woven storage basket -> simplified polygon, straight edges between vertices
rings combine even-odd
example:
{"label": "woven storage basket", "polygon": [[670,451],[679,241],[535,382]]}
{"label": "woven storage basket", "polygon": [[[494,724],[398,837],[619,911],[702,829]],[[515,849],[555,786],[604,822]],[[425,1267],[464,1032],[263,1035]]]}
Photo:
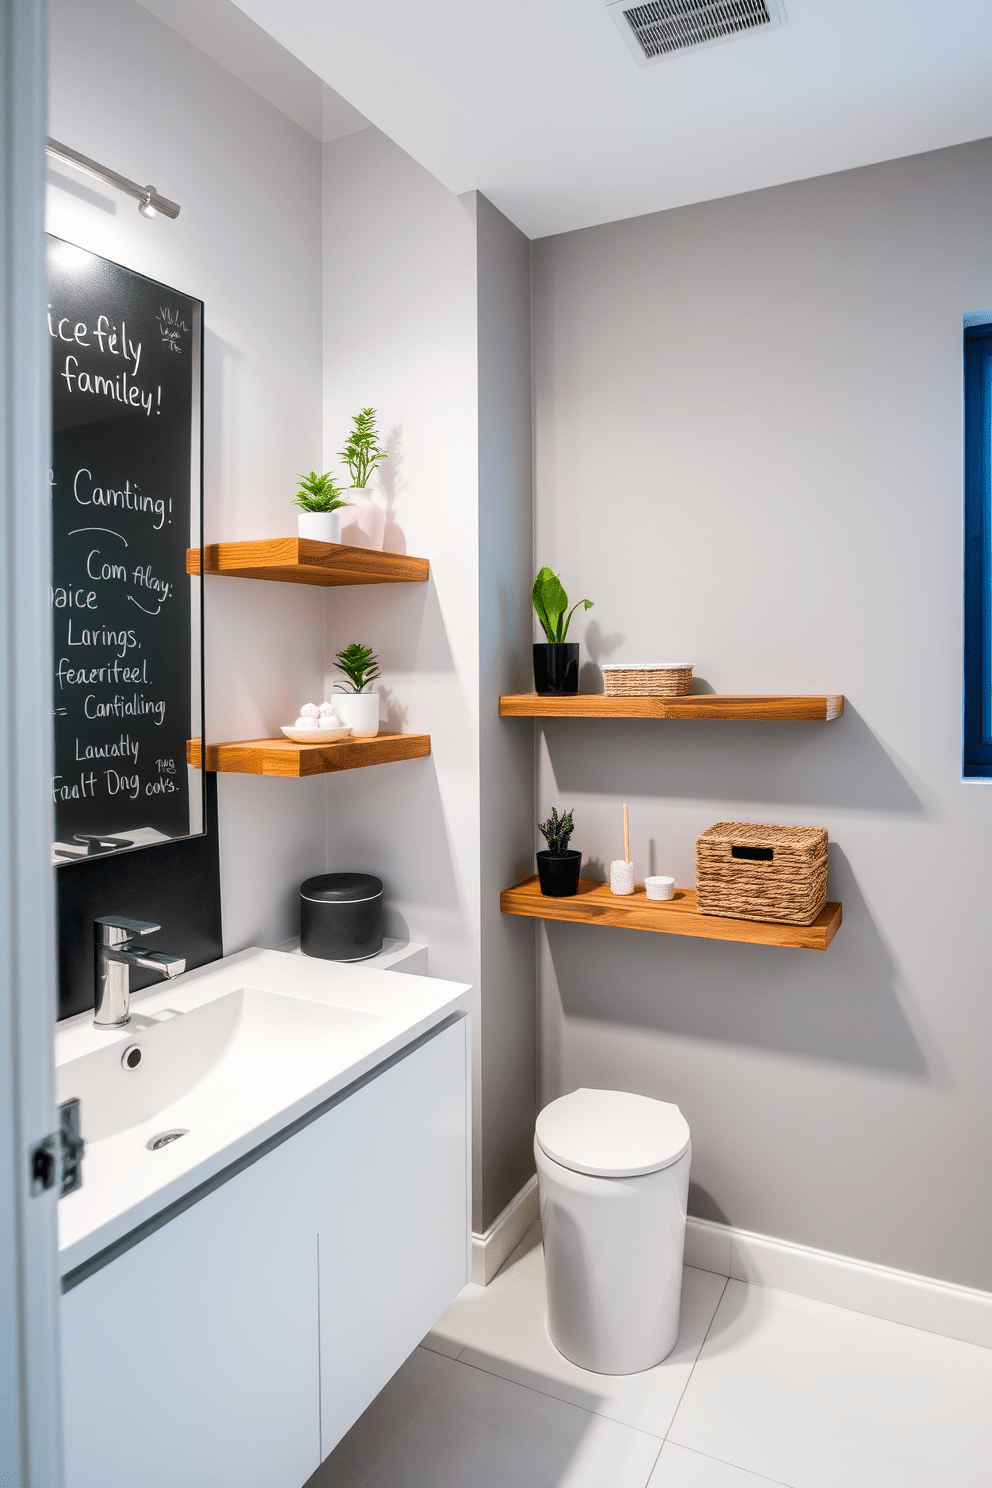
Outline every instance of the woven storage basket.
{"label": "woven storage basket", "polygon": [[673,697],[687,695],[691,692],[692,664],[631,664],[606,664],[602,666],[605,696],[650,697]]}
{"label": "woven storage basket", "polygon": [[828,837],[825,829],[721,821],[696,838],[696,884],[698,907],[702,914],[809,926],[827,901]]}

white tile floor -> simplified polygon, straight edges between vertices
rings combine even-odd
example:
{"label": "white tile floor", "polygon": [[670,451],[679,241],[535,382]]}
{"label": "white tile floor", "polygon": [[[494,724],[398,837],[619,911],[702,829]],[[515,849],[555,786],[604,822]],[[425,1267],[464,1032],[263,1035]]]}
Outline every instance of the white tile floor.
{"label": "white tile floor", "polygon": [[617,1378],[583,1372],[558,1355],[545,1332],[544,1255],[535,1229],[488,1288],[469,1285],[311,1480],[311,1488],[683,1488],[992,1488],[992,1351],[794,1296],[685,1268],[680,1341],[666,1362],[643,1374]]}

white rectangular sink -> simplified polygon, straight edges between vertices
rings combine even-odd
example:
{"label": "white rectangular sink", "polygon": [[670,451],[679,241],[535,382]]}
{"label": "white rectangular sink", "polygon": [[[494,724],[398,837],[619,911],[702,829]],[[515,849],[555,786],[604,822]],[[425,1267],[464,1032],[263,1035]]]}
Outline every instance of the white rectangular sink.
{"label": "white rectangular sink", "polygon": [[56,1031],[56,1099],[79,1098],[84,1151],[82,1188],[59,1202],[60,1270],[71,1270],[170,1205],[455,1012],[467,1008],[469,989],[459,984],[252,949],[132,996],[130,1024],[116,1031],[96,1030],[89,1012],[59,1024]]}
{"label": "white rectangular sink", "polygon": [[250,987],[230,992],[185,1013],[167,1010],[155,1019],[136,1016],[130,1025],[125,1054],[116,1042],[57,1067],[56,1101],[80,1098],[82,1137],[91,1145],[128,1131],[140,1142],[147,1128],[167,1119],[172,1124],[222,1113],[222,1108],[253,1106],[260,1099],[279,1108],[283,1096],[291,1099],[301,1084],[319,1083],[332,1050],[377,1021],[381,1015],[318,1003]]}

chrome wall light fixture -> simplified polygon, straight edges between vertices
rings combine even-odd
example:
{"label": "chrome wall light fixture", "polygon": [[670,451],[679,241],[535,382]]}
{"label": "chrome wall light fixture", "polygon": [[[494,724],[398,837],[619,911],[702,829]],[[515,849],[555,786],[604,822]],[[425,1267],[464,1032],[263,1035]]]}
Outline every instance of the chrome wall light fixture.
{"label": "chrome wall light fixture", "polygon": [[158,194],[153,185],[142,186],[61,143],[49,137],[46,144],[47,153],[57,159],[116,188],[137,200],[139,213],[148,218],[152,218],[160,214],[175,219],[181,210],[178,204]]}

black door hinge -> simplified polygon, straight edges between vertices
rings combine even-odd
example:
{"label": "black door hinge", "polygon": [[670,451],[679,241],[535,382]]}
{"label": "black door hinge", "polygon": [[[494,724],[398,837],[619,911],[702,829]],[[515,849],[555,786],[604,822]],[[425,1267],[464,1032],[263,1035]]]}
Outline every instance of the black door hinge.
{"label": "black door hinge", "polygon": [[80,1133],[80,1102],[74,1098],[64,1102],[58,1107],[59,1129],[32,1146],[29,1151],[30,1192],[35,1197],[58,1185],[60,1197],[72,1192],[82,1186],[82,1163],[84,1143]]}

